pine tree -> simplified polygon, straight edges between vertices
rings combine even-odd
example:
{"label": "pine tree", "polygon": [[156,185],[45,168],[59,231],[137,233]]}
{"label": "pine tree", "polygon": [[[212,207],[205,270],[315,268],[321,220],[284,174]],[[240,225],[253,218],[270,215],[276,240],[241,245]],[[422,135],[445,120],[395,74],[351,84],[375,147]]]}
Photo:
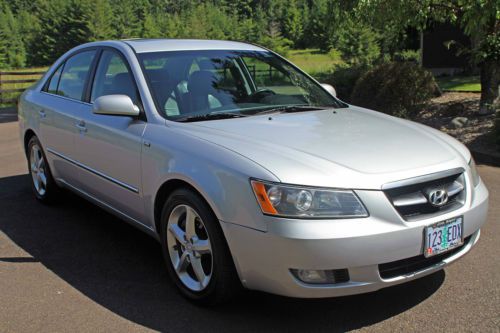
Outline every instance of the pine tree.
{"label": "pine tree", "polygon": [[93,14],[89,22],[90,37],[89,40],[93,41],[111,39],[115,37],[115,32],[112,27],[113,16],[112,15],[112,8],[108,0],[95,0],[93,6]]}
{"label": "pine tree", "polygon": [[30,64],[37,66],[50,64],[62,54],[58,44],[59,42],[61,26],[66,6],[64,0],[38,0],[36,7],[36,11],[39,22],[40,29],[34,35],[32,43],[28,49],[28,53],[30,54]]}
{"label": "pine tree", "polygon": [[144,38],[158,38],[162,37],[162,25],[159,24],[162,19],[161,17],[156,17],[152,15],[154,14],[147,13],[143,22],[143,27],[141,36]]}
{"label": "pine tree", "polygon": [[0,61],[2,66],[14,68],[19,67],[24,67],[26,63],[26,50],[24,46],[19,23],[16,19],[10,8],[5,7],[3,12],[0,12],[0,39],[1,37],[0,48],[1,52]]}
{"label": "pine tree", "polygon": [[296,0],[290,0],[288,4],[284,9],[283,14],[283,26],[284,36],[289,39],[294,43],[294,46],[297,46],[301,40],[303,36],[304,29],[302,16],[297,4]]}
{"label": "pine tree", "polygon": [[65,7],[64,15],[61,21],[60,36],[57,45],[57,50],[59,54],[63,53],[78,45],[82,44],[89,41],[91,37],[91,32],[89,24],[93,15],[92,10],[92,5],[90,0],[70,0]]}

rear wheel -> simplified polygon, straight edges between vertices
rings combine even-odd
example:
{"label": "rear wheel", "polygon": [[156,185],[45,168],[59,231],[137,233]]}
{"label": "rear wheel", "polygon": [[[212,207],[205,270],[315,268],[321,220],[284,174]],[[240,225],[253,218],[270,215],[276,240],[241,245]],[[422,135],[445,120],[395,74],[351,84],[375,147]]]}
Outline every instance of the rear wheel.
{"label": "rear wheel", "polygon": [[43,203],[52,203],[57,197],[59,190],[53,179],[47,160],[40,143],[36,136],[34,136],[29,140],[28,147],[28,166],[32,182],[32,188],[36,198]]}
{"label": "rear wheel", "polygon": [[212,304],[227,301],[233,297],[240,289],[240,285],[231,256],[220,227],[218,220],[203,199],[193,191],[186,189],[175,190],[165,204],[162,213],[161,243],[169,274],[182,294],[191,300],[201,304]]}

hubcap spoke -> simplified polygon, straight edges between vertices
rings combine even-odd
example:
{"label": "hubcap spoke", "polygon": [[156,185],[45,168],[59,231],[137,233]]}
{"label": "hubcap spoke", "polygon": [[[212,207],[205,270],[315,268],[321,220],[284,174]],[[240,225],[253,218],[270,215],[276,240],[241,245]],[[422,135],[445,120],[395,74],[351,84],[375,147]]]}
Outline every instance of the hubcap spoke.
{"label": "hubcap spoke", "polygon": [[177,263],[176,267],[175,268],[177,272],[177,273],[181,273],[185,272],[189,264],[188,258],[188,254],[187,252],[183,252]]}
{"label": "hubcap spoke", "polygon": [[200,254],[210,254],[211,252],[211,248],[209,240],[208,239],[206,240],[198,240],[195,242],[193,242],[193,250]]}
{"label": "hubcap spoke", "polygon": [[185,221],[186,229],[186,237],[189,241],[192,237],[196,235],[195,228],[195,224],[196,214],[192,209],[192,208],[186,206],[186,223]]}
{"label": "hubcap spoke", "polygon": [[31,165],[31,169],[33,173],[36,173],[38,170],[37,166],[35,162],[32,162]]}
{"label": "hubcap spoke", "polygon": [[38,155],[38,159],[37,164],[36,163],[38,169],[43,169],[43,163],[44,165],[43,157],[39,156]]}
{"label": "hubcap spoke", "polygon": [[38,174],[41,184],[45,187],[47,183],[47,181],[46,177],[44,173],[40,173]]}
{"label": "hubcap spoke", "polygon": [[185,245],[186,241],[185,236],[185,232],[176,224],[171,224],[168,229],[170,233],[174,236],[177,241],[183,245]]}
{"label": "hubcap spoke", "polygon": [[192,256],[190,259],[191,259],[191,265],[198,281],[201,285],[203,288],[206,284],[206,275],[203,269],[200,259]]}

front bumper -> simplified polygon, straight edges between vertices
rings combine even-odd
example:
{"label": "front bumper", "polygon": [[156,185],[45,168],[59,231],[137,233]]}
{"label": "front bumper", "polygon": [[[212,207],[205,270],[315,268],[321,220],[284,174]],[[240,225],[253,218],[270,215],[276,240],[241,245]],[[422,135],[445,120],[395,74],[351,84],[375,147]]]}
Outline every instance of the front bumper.
{"label": "front bumper", "polygon": [[[478,240],[480,235],[480,227],[485,223],[488,207],[488,192],[482,181],[472,192],[464,206],[452,212],[424,220],[411,222],[404,221],[397,213],[381,191],[355,191],[371,212],[370,217],[361,219],[329,220],[305,220],[276,218],[264,216],[268,227],[267,233],[235,224],[220,221],[227,240],[243,285],[248,288],[291,297],[314,298],[342,296],[369,292],[425,276],[441,269],[467,253]],[[381,277],[379,271],[380,264],[396,261],[417,256],[423,253],[423,236],[425,226],[456,216],[464,216],[464,237],[469,239],[458,252],[424,268],[387,279]],[[301,282],[290,273],[290,269],[314,269],[323,270],[348,269],[350,280],[342,283],[314,285]]]}

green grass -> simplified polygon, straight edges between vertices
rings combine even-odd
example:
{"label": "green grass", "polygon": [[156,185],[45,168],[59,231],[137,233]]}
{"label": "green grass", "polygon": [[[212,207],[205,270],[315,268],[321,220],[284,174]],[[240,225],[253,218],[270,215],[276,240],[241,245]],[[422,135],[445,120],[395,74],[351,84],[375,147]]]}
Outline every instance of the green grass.
{"label": "green grass", "polygon": [[313,76],[320,76],[327,73],[331,72],[337,66],[343,64],[343,61],[337,57],[333,57],[328,54],[320,52],[318,49],[305,49],[301,50],[293,50],[289,51],[287,57],[290,61],[309,74]]}
{"label": "green grass", "polygon": [[441,77],[435,78],[440,88],[444,91],[454,91],[461,92],[459,91],[476,92],[481,92],[481,86],[479,76],[452,76],[448,77]]}

